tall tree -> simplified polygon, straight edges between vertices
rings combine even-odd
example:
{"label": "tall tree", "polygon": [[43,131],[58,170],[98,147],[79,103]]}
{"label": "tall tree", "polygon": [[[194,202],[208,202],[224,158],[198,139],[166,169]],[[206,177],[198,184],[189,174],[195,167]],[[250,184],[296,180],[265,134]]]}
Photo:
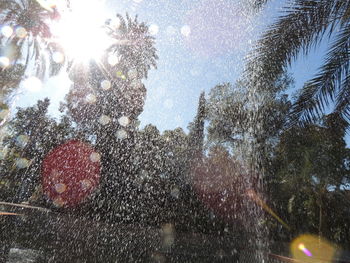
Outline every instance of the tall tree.
{"label": "tall tree", "polygon": [[[274,144],[279,134],[286,123],[286,117],[290,107],[290,103],[287,96],[282,92],[293,85],[293,79],[287,75],[283,75],[279,77],[271,88],[273,90],[262,106],[258,107],[252,102],[246,87],[244,81],[239,81],[234,85],[227,83],[215,86],[209,93],[208,106],[208,118],[209,122],[208,131],[208,138],[210,143],[224,145],[237,154],[242,154],[245,159],[250,155],[248,147],[252,142],[258,146],[262,156],[266,155]],[[252,127],[254,124],[259,125],[261,132],[256,132]],[[259,116],[259,119],[254,118]]]}
{"label": "tall tree", "polygon": [[203,152],[204,138],[205,137],[204,130],[204,122],[206,118],[206,105],[205,92],[202,92],[199,97],[197,113],[193,122],[189,124],[189,140],[188,144],[189,150],[189,157],[190,159],[195,158],[200,158]]}
{"label": "tall tree", "polygon": [[[1,1],[0,6],[0,23],[8,27],[8,33],[0,35],[0,42],[2,45],[2,54],[1,55],[7,58],[10,65],[24,62],[24,66],[26,67],[35,60],[33,64],[34,71],[39,77],[43,77],[48,62],[46,56],[47,54],[52,55],[57,48],[57,45],[52,42],[52,33],[49,25],[50,21],[59,19],[59,15],[56,8],[45,1],[29,0],[18,1],[14,0],[10,0],[8,1]],[[50,66],[58,66],[51,60]],[[58,71],[50,70],[53,73]]]}
{"label": "tall tree", "polygon": [[98,199],[102,202],[107,201],[103,207],[113,213],[109,202],[117,199],[125,205],[129,206],[127,201],[129,197],[133,176],[137,169],[132,162],[134,150],[138,142],[138,115],[142,112],[146,94],[146,88],[142,82],[147,76],[149,70],[156,67],[157,56],[153,38],[149,33],[147,25],[127,15],[125,19],[117,14],[119,24],[117,28],[108,20],[105,25],[106,33],[115,41],[106,51],[101,61],[90,61],[89,65],[73,64],[70,73],[73,83],[73,87],[66,97],[65,109],[68,116],[76,123],[76,127],[80,134],[91,141],[101,154],[102,170],[103,175],[100,195]]}
{"label": "tall tree", "polygon": [[[281,136],[280,140],[273,158],[273,166],[268,177],[267,175],[268,190],[271,194],[271,201],[276,203],[281,216],[288,219],[293,230],[297,232],[313,232],[329,238],[335,238],[329,230],[333,223],[337,216],[333,214],[335,208],[330,206],[338,196],[345,193],[344,186],[349,179],[350,171],[348,165],[350,156],[343,137],[345,130],[340,131],[339,127],[334,128],[334,120],[338,117],[335,113],[326,117],[322,125],[309,125],[305,127],[295,127],[284,132]],[[345,207],[338,206],[339,212]],[[304,220],[304,224],[300,226],[300,220]],[[343,120],[343,128],[346,124]]]}
{"label": "tall tree", "polygon": [[70,122],[64,117],[60,123],[58,123],[47,115],[47,111],[49,104],[49,99],[41,100],[34,106],[23,109],[19,108],[14,118],[8,122],[9,136],[4,139],[2,147],[7,148],[7,153],[1,162],[1,179],[7,182],[7,188],[12,191],[17,189],[18,192],[9,197],[16,201],[23,201],[28,199],[39,181],[40,175],[41,163],[46,154],[55,146],[72,136],[72,131]]}

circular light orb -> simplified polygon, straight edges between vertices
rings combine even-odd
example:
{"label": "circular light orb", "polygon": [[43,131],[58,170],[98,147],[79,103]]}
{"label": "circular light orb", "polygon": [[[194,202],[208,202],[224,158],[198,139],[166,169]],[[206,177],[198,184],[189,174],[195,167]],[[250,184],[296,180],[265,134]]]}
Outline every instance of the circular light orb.
{"label": "circular light orb", "polygon": [[111,87],[111,82],[107,80],[103,80],[101,83],[101,88],[104,90],[109,90]]}
{"label": "circular light orb", "polygon": [[17,28],[16,28],[15,32],[17,37],[20,38],[25,38],[27,35],[27,30],[23,27],[19,27]]}
{"label": "circular light orb", "polygon": [[97,98],[96,97],[94,94],[91,93],[87,95],[85,99],[87,103],[92,104],[96,103]]}
{"label": "circular light orb", "polygon": [[52,58],[55,63],[62,63],[64,60],[64,56],[61,52],[57,51],[53,53]]}
{"label": "circular light orb", "polygon": [[101,158],[100,154],[96,152],[94,152],[90,154],[90,161],[93,162],[99,162]]}
{"label": "circular light orb", "polygon": [[59,194],[61,194],[66,191],[67,187],[64,183],[56,183],[54,187],[56,192]]}
{"label": "circular light orb", "polygon": [[42,84],[41,80],[36,77],[33,76],[28,78],[23,81],[23,87],[27,90],[31,92],[39,92],[42,88]]}
{"label": "circular light orb", "polygon": [[128,125],[130,122],[129,118],[127,116],[123,116],[119,118],[118,121],[119,124],[124,127]]}
{"label": "circular light orb", "polygon": [[12,36],[13,32],[13,30],[11,26],[6,25],[1,28],[1,33],[4,37],[8,38]]}
{"label": "circular light orb", "polygon": [[[42,171],[41,169],[43,191],[46,196],[55,203],[58,203],[59,206],[74,207],[84,201],[94,190],[98,186],[100,179],[100,162],[98,161],[93,162],[90,157],[96,152],[89,144],[76,140],[71,140],[54,149],[46,155],[42,163]],[[84,187],[80,182],[85,180],[89,180],[91,186],[87,189],[81,189]]]}
{"label": "circular light orb", "polygon": [[123,129],[121,129],[116,132],[116,137],[121,140],[126,139],[128,135],[126,131]]}
{"label": "circular light orb", "polygon": [[171,189],[171,193],[170,193],[172,197],[176,198],[177,199],[179,197],[180,193],[180,191],[178,187],[174,187]]}
{"label": "circular light orb", "polygon": [[181,33],[183,36],[188,37],[190,35],[191,31],[190,27],[188,25],[184,25],[181,29]]}
{"label": "circular light orb", "polygon": [[0,58],[0,68],[6,68],[10,65],[10,61],[8,57],[2,56]]}
{"label": "circular light orb", "polygon": [[25,147],[25,146],[28,142],[29,141],[29,137],[26,135],[19,135],[16,139],[16,144],[20,147],[22,148]]}
{"label": "circular light orb", "polygon": [[108,118],[108,116],[103,114],[99,119],[99,123],[103,125],[107,125],[110,121],[111,120],[109,116]]}
{"label": "circular light orb", "polygon": [[4,104],[0,106],[0,121],[1,121],[8,117],[8,116],[10,112],[10,111],[6,105]]}
{"label": "circular light orb", "polygon": [[80,184],[83,191],[89,190],[92,186],[92,183],[89,181],[91,180],[85,179],[81,181],[80,180]]}
{"label": "circular light orb", "polygon": [[126,77],[123,73],[122,71],[117,71],[116,74],[117,77],[124,80],[126,79]]}
{"label": "circular light orb", "polygon": [[149,32],[151,35],[155,35],[158,34],[159,30],[159,29],[158,25],[154,24],[153,24],[149,26]]}
{"label": "circular light orb", "polygon": [[15,161],[15,166],[16,164],[17,168],[21,169],[29,167],[30,163],[31,162],[27,159],[25,158],[17,158]]}
{"label": "circular light orb", "polygon": [[114,65],[118,64],[119,60],[119,58],[116,54],[112,54],[108,56],[107,61],[111,66],[116,66]]}
{"label": "circular light orb", "polygon": [[61,207],[65,205],[66,203],[61,196],[59,196],[53,200],[53,204],[57,207]]}

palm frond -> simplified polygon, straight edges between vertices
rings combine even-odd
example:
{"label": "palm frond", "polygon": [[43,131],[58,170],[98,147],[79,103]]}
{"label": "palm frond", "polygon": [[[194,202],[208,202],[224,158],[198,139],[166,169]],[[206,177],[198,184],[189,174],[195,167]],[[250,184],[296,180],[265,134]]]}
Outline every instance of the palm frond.
{"label": "palm frond", "polygon": [[259,10],[270,0],[250,0],[249,5],[252,7],[254,8],[252,9]]}
{"label": "palm frond", "polygon": [[[127,13],[125,20],[119,13],[117,16],[120,22],[119,28],[115,30],[111,30],[110,36],[116,40],[115,44],[111,46],[108,50],[108,52],[117,53],[121,56],[120,62],[125,65],[124,67],[130,69],[137,69],[138,79],[147,78],[147,73],[152,67],[156,68],[156,62],[158,58],[156,51],[154,37],[150,36],[148,31],[148,27],[143,23],[139,23],[136,16],[133,20]],[[118,66],[122,67],[124,65],[120,65]]]}
{"label": "palm frond", "polygon": [[254,51],[248,58],[247,67],[245,71],[245,77],[248,81],[249,86],[264,90],[274,82],[300,53],[302,50],[306,55],[313,46],[319,42],[328,30],[333,30],[338,21],[336,18],[344,12],[349,1],[337,0],[332,1],[326,0],[295,0],[292,5],[284,11],[286,14],[280,17],[269,29],[258,42]]}
{"label": "palm frond", "polygon": [[350,75],[348,75],[343,81],[341,90],[337,93],[336,100],[334,112],[340,116],[349,123],[350,117]]}
{"label": "palm frond", "polygon": [[324,65],[320,68],[319,72],[313,80],[308,81],[302,90],[300,95],[293,107],[292,112],[292,118],[296,121],[304,121],[309,122],[321,117],[326,107],[330,105],[330,102],[334,101],[336,96],[338,110],[341,112],[349,98],[342,98],[342,96],[350,95],[346,91],[348,83],[350,51],[350,24],[348,24],[338,32],[337,36],[328,53],[327,53]]}
{"label": "palm frond", "polygon": [[[7,46],[16,46],[18,53],[15,57],[11,57],[12,64],[15,64],[22,59],[26,64],[26,68],[30,60],[40,61],[41,66],[36,65],[37,73],[41,76],[45,75],[46,66],[43,65],[48,61],[43,61],[47,56],[51,34],[48,22],[49,20],[53,19],[52,13],[44,8],[35,0],[24,0],[20,1],[14,0],[10,0],[6,1],[1,1],[0,6],[0,24],[5,24],[13,27],[20,26],[24,28],[27,33],[25,37],[19,38],[14,34],[6,40],[4,41]],[[0,41],[2,41],[6,38],[0,34]],[[57,72],[56,70],[51,72]]]}

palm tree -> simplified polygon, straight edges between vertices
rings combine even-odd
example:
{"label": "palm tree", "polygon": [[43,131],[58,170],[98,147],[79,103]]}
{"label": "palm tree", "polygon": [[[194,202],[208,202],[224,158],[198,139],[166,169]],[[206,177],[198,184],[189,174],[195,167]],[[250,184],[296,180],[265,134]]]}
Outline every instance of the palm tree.
{"label": "palm tree", "polygon": [[[350,0],[295,0],[280,18],[263,34],[249,60],[245,73],[249,86],[257,90],[265,91],[287,68],[292,63],[302,51],[306,56],[312,48],[320,44],[321,40],[327,36],[334,40],[326,54],[324,62],[316,76],[304,85],[292,109],[292,119],[301,123],[310,122],[320,118],[329,104],[334,103],[334,113],[346,120],[350,121],[350,83],[349,66],[350,44]],[[264,4],[265,0],[255,0],[259,4]]]}
{"label": "palm tree", "polygon": [[[147,78],[147,73],[152,67],[156,68],[157,57],[154,38],[149,33],[148,26],[144,23],[138,22],[137,17],[131,18],[127,13],[126,18],[118,14],[117,18],[119,22],[117,28],[108,20],[105,26],[107,34],[113,39],[113,43],[106,51],[101,61],[97,61],[91,60],[89,66],[72,63],[70,71],[71,77],[74,83],[74,88],[68,94],[66,98],[67,103],[65,105],[69,115],[78,123],[89,126],[95,126],[94,121],[96,116],[105,115],[113,119],[118,119],[123,114],[134,121],[142,111],[146,94],[146,89],[141,79]],[[96,103],[86,103],[86,95],[93,94],[96,98]],[[107,59],[112,56],[118,56],[118,62],[110,64]],[[105,89],[101,88],[101,83],[106,80],[111,87]]]}
{"label": "palm tree", "polygon": [[145,23],[138,23],[137,16],[133,19],[126,13],[126,20],[119,14],[116,15],[120,23],[118,29],[108,26],[109,34],[115,41],[106,52],[109,53],[117,53],[120,58],[119,68],[123,71],[132,69],[136,71],[136,78],[138,79],[147,78],[147,73],[152,67],[156,68],[156,61],[158,57],[156,53],[154,38],[149,34],[148,27]]}
{"label": "palm tree", "polygon": [[54,50],[55,46],[50,41],[52,36],[49,25],[49,22],[59,17],[56,9],[43,6],[39,3],[43,1],[35,0],[9,0],[0,2],[0,24],[10,26],[14,32],[9,36],[0,35],[0,42],[4,49],[9,48],[13,51],[9,58],[12,64],[16,64],[19,62],[23,63],[27,69],[29,63],[34,59],[34,68],[38,76],[42,78],[45,73],[47,59],[46,58],[47,50],[51,54]]}

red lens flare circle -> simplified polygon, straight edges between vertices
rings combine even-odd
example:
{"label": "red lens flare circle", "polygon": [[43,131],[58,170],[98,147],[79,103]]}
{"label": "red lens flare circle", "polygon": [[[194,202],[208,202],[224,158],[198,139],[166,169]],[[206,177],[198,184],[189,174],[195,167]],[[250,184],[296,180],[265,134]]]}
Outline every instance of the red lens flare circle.
{"label": "red lens flare circle", "polygon": [[89,145],[77,140],[71,140],[57,147],[48,154],[43,161],[42,166],[42,182],[44,194],[58,207],[73,207],[81,203],[95,190],[99,183],[100,179],[100,155]]}

